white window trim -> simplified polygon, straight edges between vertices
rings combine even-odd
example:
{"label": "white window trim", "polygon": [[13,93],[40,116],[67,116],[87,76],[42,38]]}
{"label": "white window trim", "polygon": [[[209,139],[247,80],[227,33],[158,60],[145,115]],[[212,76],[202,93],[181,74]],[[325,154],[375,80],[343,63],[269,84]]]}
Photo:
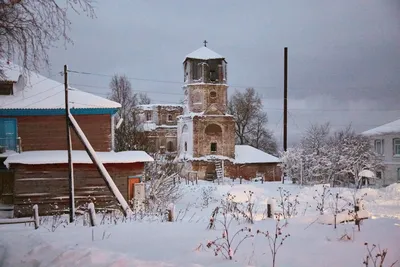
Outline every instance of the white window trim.
{"label": "white window trim", "polygon": [[152,113],[151,112],[147,112],[146,115],[146,121],[152,121]]}
{"label": "white window trim", "polygon": [[[397,152],[397,151],[396,147],[399,146],[400,148],[400,138],[394,138],[393,141],[393,156],[396,157],[400,157],[400,154],[395,153]],[[396,144],[396,141],[398,141],[398,144]]]}
{"label": "white window trim", "polygon": [[397,182],[400,182],[400,168],[397,168],[397,174],[396,172],[397,178]]}
{"label": "white window trim", "polygon": [[[375,153],[377,153],[379,155],[384,155],[384,140],[382,139],[375,139],[374,142],[374,147]],[[380,151],[377,150],[377,145],[378,141],[380,144]]]}

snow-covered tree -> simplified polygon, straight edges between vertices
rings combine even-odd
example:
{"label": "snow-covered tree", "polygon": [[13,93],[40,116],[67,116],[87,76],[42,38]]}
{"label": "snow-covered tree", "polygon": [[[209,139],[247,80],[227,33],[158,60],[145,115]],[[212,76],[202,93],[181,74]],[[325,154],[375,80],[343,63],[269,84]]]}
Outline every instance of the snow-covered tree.
{"label": "snow-covered tree", "polygon": [[359,185],[361,177],[358,176],[359,172],[366,169],[374,171],[382,169],[383,165],[381,161],[373,151],[368,138],[355,133],[350,126],[330,134],[330,128],[328,123],[323,125],[313,125],[306,132],[300,144],[296,147],[292,148],[281,154],[282,164],[283,169],[295,182],[301,179],[304,184],[325,183],[336,184],[340,182],[342,183]]}

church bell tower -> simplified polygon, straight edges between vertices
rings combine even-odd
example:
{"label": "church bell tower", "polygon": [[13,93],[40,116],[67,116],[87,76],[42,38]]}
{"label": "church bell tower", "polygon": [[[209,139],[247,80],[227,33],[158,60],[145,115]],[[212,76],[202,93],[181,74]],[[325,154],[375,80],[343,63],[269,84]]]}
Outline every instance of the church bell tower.
{"label": "church bell tower", "polygon": [[184,78],[185,110],[178,123],[178,157],[181,159],[188,159],[207,160],[212,158],[229,159],[234,159],[235,155],[235,125],[233,116],[227,114],[227,106],[228,102],[227,95],[227,63],[224,57],[213,51],[207,47],[207,42],[204,40],[204,46],[189,54],[185,58],[183,62]]}

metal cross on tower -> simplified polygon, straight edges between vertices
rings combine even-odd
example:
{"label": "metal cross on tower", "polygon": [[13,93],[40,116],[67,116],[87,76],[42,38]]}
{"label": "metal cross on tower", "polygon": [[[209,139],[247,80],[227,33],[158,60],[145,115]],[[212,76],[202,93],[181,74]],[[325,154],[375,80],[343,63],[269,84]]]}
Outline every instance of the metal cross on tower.
{"label": "metal cross on tower", "polygon": [[208,43],[205,39],[204,42],[203,42],[205,47],[207,47],[207,43]]}

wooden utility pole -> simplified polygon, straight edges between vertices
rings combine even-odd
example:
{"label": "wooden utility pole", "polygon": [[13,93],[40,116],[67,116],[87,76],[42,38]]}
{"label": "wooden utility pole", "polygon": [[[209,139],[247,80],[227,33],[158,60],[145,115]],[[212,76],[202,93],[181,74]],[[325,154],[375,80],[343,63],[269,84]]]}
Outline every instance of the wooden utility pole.
{"label": "wooden utility pole", "polygon": [[70,223],[74,222],[75,214],[74,188],[73,164],[72,161],[72,144],[70,126],[69,112],[70,113],[69,107],[68,90],[68,69],[67,65],[64,65],[64,76],[65,98],[65,104],[66,126],[67,139],[68,151],[68,167],[69,194],[69,219]]}
{"label": "wooden utility pole", "polygon": [[[288,90],[287,86],[288,84],[287,80],[288,78],[288,49],[286,46],[284,49],[284,108],[283,113],[284,111],[283,118],[284,122],[283,123],[283,148],[286,153],[287,150],[287,122],[288,104],[287,106]],[[282,183],[284,183],[285,176],[285,172],[283,175]]]}

